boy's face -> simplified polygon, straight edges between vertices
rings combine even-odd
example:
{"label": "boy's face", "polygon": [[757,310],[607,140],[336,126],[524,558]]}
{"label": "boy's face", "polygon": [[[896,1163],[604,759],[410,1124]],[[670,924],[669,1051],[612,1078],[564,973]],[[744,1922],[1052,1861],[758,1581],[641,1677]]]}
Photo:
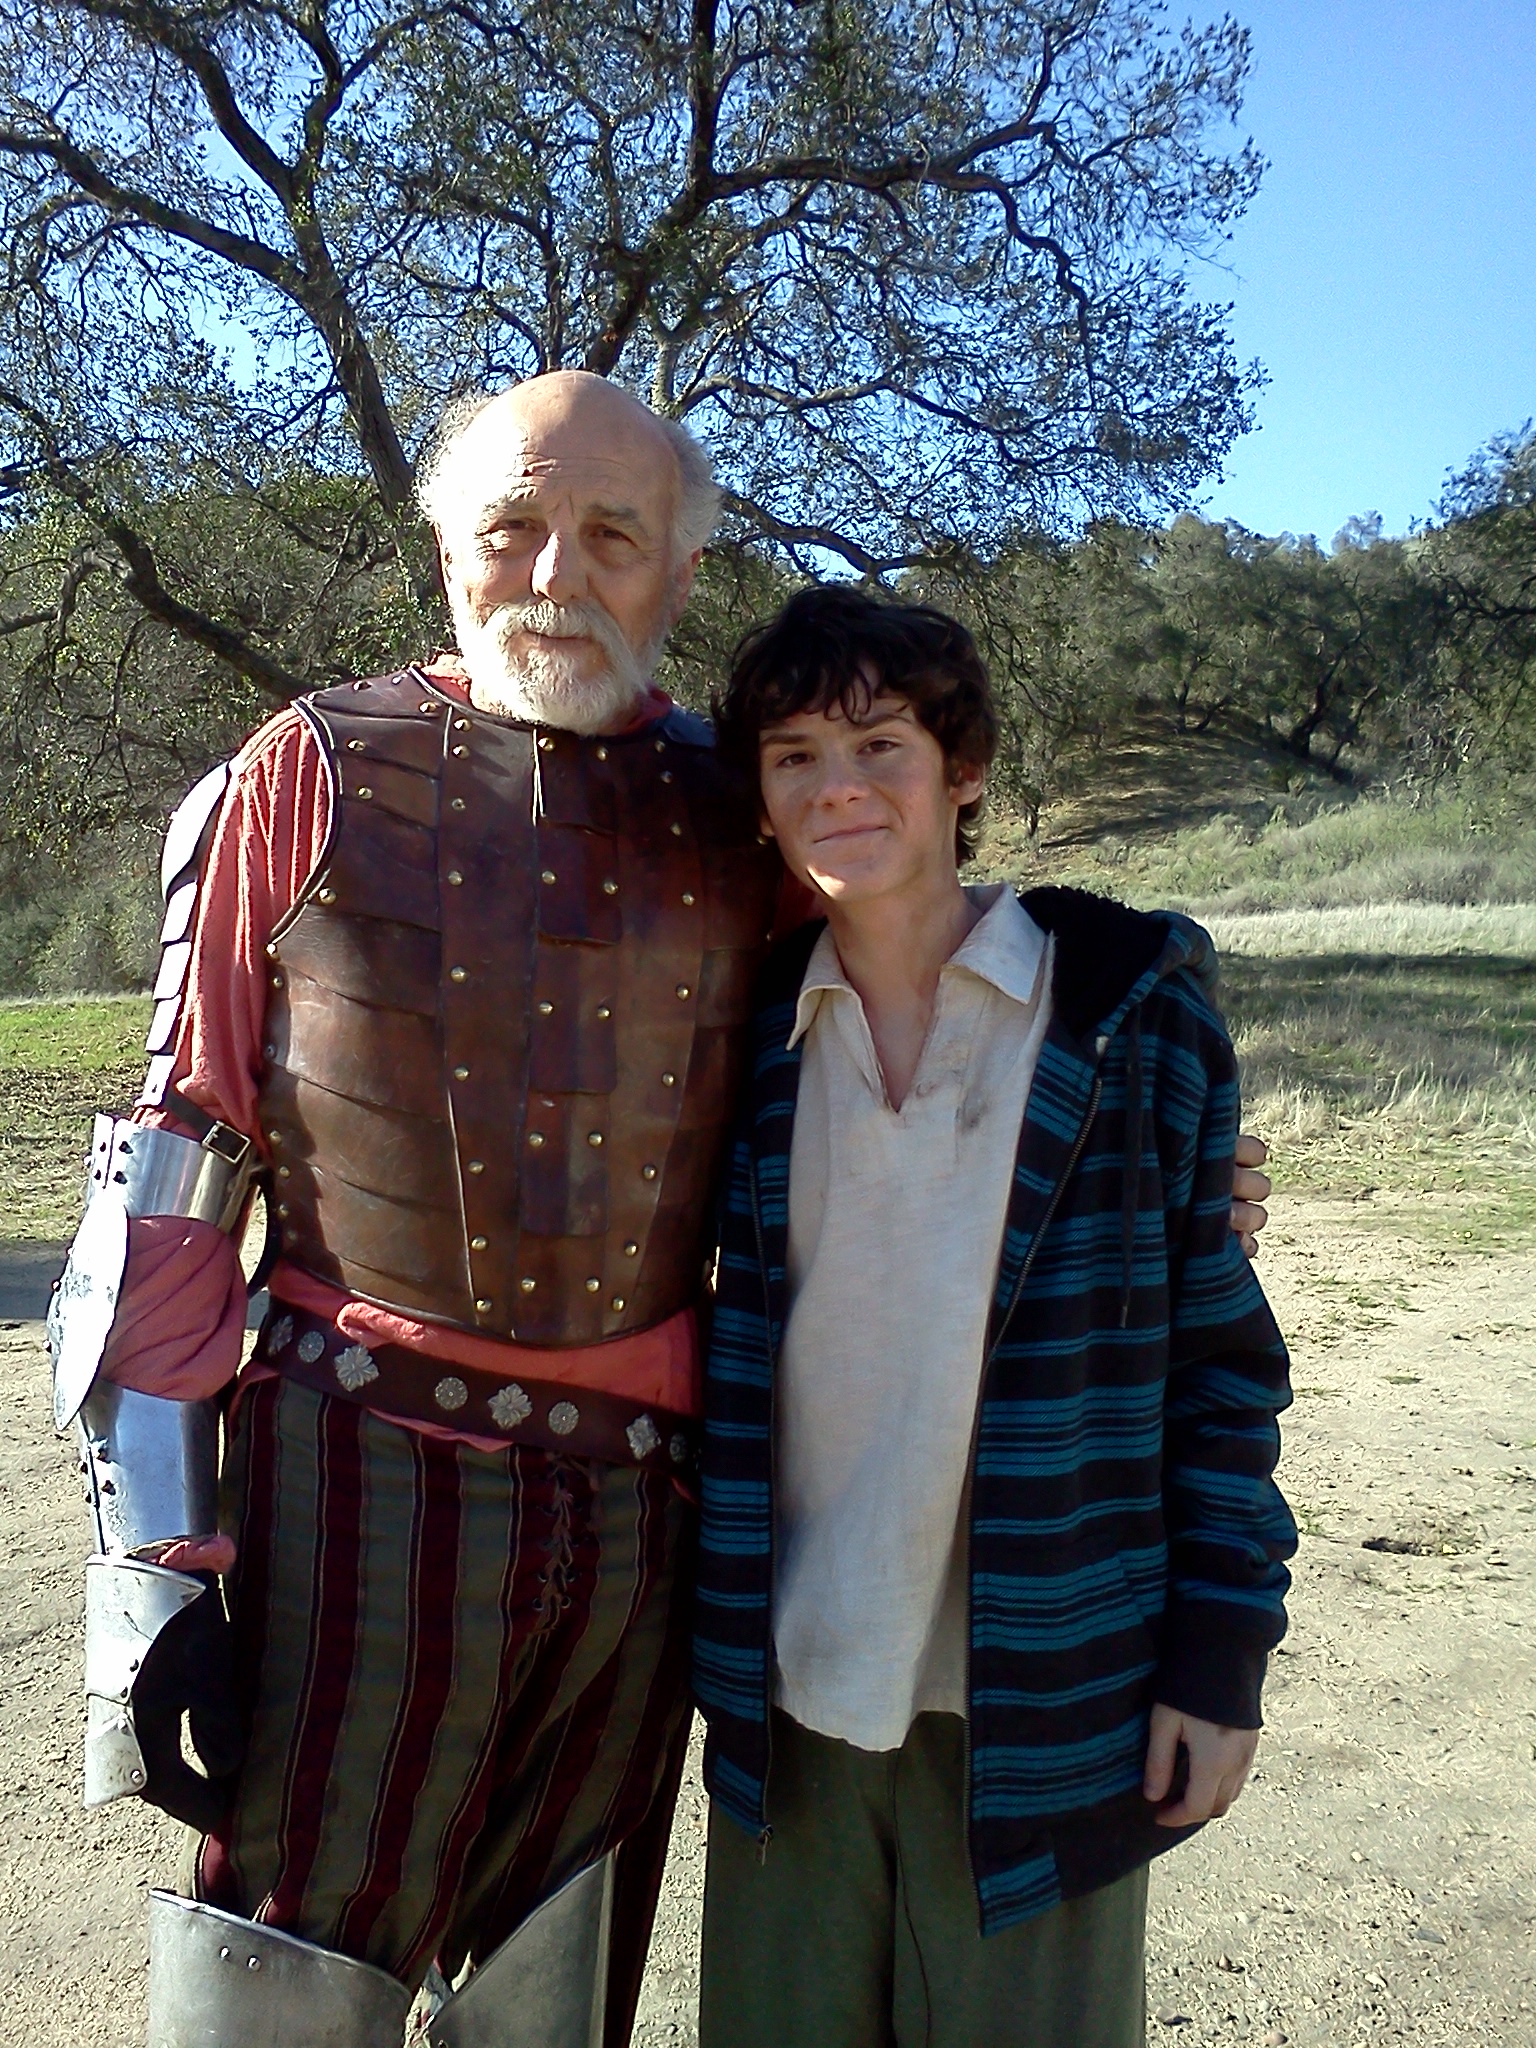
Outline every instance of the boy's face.
{"label": "boy's face", "polygon": [[853,905],[934,883],[954,887],[957,811],[982,793],[983,775],[969,770],[953,778],[939,743],[920,723],[907,699],[879,690],[858,720],[850,720],[836,703],[827,711],[801,713],[762,730],[759,759],[764,820],[791,871],[834,903]]}

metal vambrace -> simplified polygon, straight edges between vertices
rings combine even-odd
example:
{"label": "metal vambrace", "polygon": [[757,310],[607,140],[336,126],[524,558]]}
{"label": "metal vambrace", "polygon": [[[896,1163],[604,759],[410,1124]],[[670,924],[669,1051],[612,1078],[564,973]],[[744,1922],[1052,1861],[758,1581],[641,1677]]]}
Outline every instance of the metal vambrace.
{"label": "metal vambrace", "polygon": [[168,1544],[217,1534],[218,1406],[214,1400],[189,1403],[149,1396],[98,1379],[100,1363],[114,1320],[126,1265],[129,1217],[164,1215],[194,1218],[231,1231],[243,1221],[255,1165],[248,1140],[219,1124],[202,1141],[99,1115],[95,1123],[86,1209],[50,1306],[47,1332],[54,1363],[54,1421],[61,1434],[76,1426],[97,1549],[87,1563],[85,1804],[93,1807],[144,1789],[147,1773],[134,1725],[133,1690],[146,1655],[167,1624],[206,1590],[201,1580],[155,1562]]}

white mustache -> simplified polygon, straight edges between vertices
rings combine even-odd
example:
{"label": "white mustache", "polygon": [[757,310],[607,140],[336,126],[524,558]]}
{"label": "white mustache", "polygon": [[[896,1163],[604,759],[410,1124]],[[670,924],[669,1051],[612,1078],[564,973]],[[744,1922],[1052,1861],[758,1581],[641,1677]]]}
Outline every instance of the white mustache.
{"label": "white mustache", "polygon": [[597,642],[616,664],[634,661],[634,653],[611,614],[599,605],[584,600],[562,605],[546,599],[530,603],[510,601],[496,608],[486,621],[486,627],[505,649],[516,634],[525,633],[556,639],[590,638]]}

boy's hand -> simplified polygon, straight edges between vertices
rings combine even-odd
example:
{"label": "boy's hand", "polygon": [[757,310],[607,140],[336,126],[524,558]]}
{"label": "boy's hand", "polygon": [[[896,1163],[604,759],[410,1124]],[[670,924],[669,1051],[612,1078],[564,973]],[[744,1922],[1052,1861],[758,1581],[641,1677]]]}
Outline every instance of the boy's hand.
{"label": "boy's hand", "polygon": [[1273,1189],[1270,1177],[1258,1170],[1266,1163],[1268,1155],[1267,1143],[1255,1135],[1242,1133],[1236,1141],[1231,1224],[1247,1256],[1252,1260],[1258,1252],[1257,1234],[1267,1223],[1268,1213],[1264,1205]]}
{"label": "boy's hand", "polygon": [[1155,1804],[1167,1798],[1173,1783],[1181,1744],[1188,1755],[1188,1779],[1181,1798],[1156,1815],[1158,1824],[1176,1828],[1196,1824],[1224,1815],[1243,1789],[1255,1756],[1260,1731],[1230,1728],[1202,1720],[1160,1704],[1153,1706],[1143,1788],[1144,1796]]}

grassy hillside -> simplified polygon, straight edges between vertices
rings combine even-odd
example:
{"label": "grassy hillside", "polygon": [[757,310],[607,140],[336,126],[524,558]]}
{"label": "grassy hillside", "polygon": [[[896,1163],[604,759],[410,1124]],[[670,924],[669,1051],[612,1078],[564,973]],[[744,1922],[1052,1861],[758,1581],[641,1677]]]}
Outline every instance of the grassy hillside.
{"label": "grassy hillside", "polygon": [[1046,816],[1038,847],[1006,816],[992,821],[982,859],[984,872],[1085,887],[1146,907],[1169,904],[1202,919],[1223,954],[1222,997],[1242,1063],[1246,1122],[1272,1140],[1278,1180],[1394,1206],[1405,1229],[1492,1245],[1536,1234],[1536,832],[1529,790],[1419,804],[1351,793],[1313,777],[1278,786],[1272,760],[1215,739],[1169,743],[1150,732],[1104,753],[1070,799]]}

